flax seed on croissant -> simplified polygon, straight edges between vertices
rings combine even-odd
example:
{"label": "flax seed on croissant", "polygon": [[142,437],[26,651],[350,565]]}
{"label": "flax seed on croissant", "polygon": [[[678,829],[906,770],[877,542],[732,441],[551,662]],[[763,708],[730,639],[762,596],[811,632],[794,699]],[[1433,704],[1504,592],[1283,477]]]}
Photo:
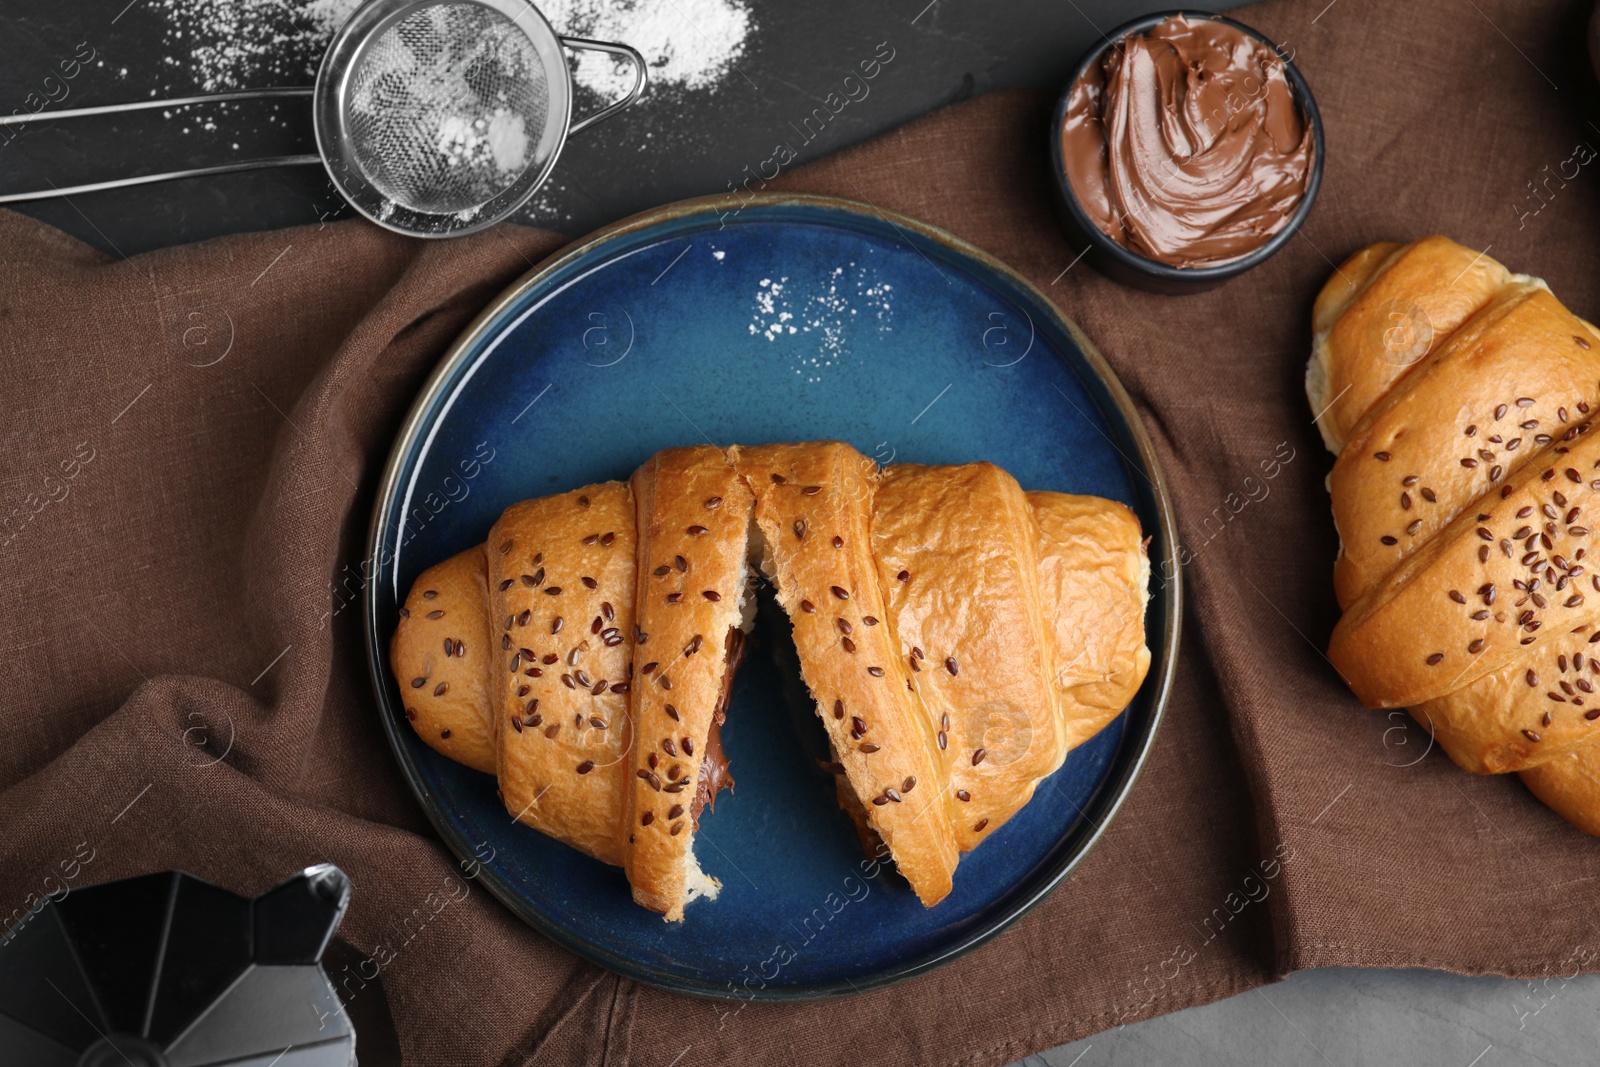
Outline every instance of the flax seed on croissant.
{"label": "flax seed on croissant", "polygon": [[[498,772],[503,800],[517,819],[627,872],[637,902],[676,920],[696,897],[714,898],[720,886],[699,867],[692,848],[699,817],[731,779],[719,744],[729,691],[752,619],[753,568],[770,577],[790,618],[803,675],[834,754],[841,806],[855,819],[864,844],[884,846],[925,906],[948,895],[957,861],[1024,806],[1040,780],[1126,706],[1149,669],[1142,622],[1149,570],[1137,521],[1125,506],[1096,498],[1023,491],[992,464],[879,469],[846,444],[671,449],[653,456],[632,478],[512,506],[491,531],[487,542],[419,575],[391,644],[391,669],[409,694],[408,715],[422,740],[454,759]],[[447,618],[461,617],[467,655],[435,656],[438,622],[417,608],[447,595]]]}
{"label": "flax seed on croissant", "polygon": [[717,768],[710,758],[754,608],[748,564],[752,499],[721,449],[704,445],[660,452],[634,473],[632,484],[638,515],[636,626],[630,654],[639,665],[630,704],[637,742],[627,761],[626,869],[636,902],[680,920],[684,905],[702,896],[715,898],[721,884],[701,870],[692,849],[701,807],[715,796]]}
{"label": "flax seed on croissant", "polygon": [[959,837],[952,824],[950,754],[938,746],[926,688],[917,684],[899,640],[888,597],[899,581],[882,582],[874,558],[874,533],[888,518],[873,505],[884,501],[875,466],[846,444],[827,443],[733,448],[734,462],[757,499],[756,516],[766,543],[762,569],[773,581],[779,601],[789,616],[802,673],[830,742],[835,763],[873,833],[881,838],[923,903],[930,906],[948,895],[959,856]]}
{"label": "flax seed on croissant", "polygon": [[489,623],[486,590],[486,561],[482,546],[475,546],[420,573],[400,611],[400,621],[391,644],[391,666],[404,698],[405,714],[420,737],[443,754],[477,770],[494,773],[496,766],[494,723],[489,696]]}
{"label": "flax seed on croissant", "polygon": [[1423,544],[1485,490],[1519,483],[1523,466],[1539,457],[1547,444],[1574,437],[1585,414],[1576,407],[1597,393],[1596,353],[1573,342],[1587,335],[1587,327],[1539,284],[1510,281],[1387,390],[1355,427],[1329,481],[1344,547],[1335,565],[1335,585],[1341,604],[1349,606],[1415,546]]}
{"label": "flax seed on croissant", "polygon": [[[1333,275],[1318,300],[1308,397],[1337,459],[1328,482],[1342,547],[1335,565],[1335,592],[1344,611],[1330,641],[1329,658],[1359,698],[1371,707],[1407,706],[1459,766],[1478,773],[1523,772],[1592,748],[1600,739],[1600,665],[1592,656],[1600,612],[1600,573],[1591,523],[1600,520],[1600,433],[1592,432],[1600,406],[1600,333],[1562,306],[1545,286],[1441,237],[1430,237],[1406,246],[1380,245],[1359,252]],[[1534,787],[1557,810],[1584,785],[1582,775],[1566,774],[1562,789]],[[1389,315],[1421,328],[1404,334],[1410,346],[1396,359],[1395,336],[1381,328]]]}
{"label": "flax seed on croissant", "polygon": [[1030,799],[1039,781],[1059,768],[1068,750],[1066,726],[1055,705],[1056,634],[1043,608],[1038,526],[1026,496],[1013,477],[989,463],[939,467],[898,465],[885,470],[880,486],[873,540],[902,671],[906,669],[925,706],[927,719],[940,727],[936,740],[952,784],[945,807],[961,851],[970,851]]}
{"label": "flax seed on croissant", "polygon": [[625,483],[609,482],[510,506],[490,530],[486,545],[488,598],[490,602],[493,695],[497,774],[503,802],[518,821],[558,838],[603,861],[616,864],[624,859],[619,830],[624,816],[624,783],[632,737],[629,702],[632,650],[624,635],[632,633],[635,605],[635,519],[633,494]]}
{"label": "flax seed on croissant", "polygon": [[[1534,648],[1580,626],[1600,620],[1600,598],[1585,560],[1593,545],[1585,514],[1600,514],[1600,434],[1581,433],[1571,444],[1559,441],[1515,477],[1469,501],[1453,520],[1400,557],[1398,564],[1346,610],[1330,640],[1329,657],[1361,700],[1375,707],[1408,706],[1450,693],[1495,670],[1522,662]],[[1351,461],[1384,462],[1347,450]]]}

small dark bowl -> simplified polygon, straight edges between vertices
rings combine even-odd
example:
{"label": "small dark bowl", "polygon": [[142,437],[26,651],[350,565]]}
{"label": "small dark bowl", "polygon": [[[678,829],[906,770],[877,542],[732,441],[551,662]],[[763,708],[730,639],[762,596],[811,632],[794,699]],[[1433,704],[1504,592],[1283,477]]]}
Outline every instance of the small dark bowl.
{"label": "small dark bowl", "polygon": [[[1171,296],[1207,290],[1242,274],[1270,258],[1291,239],[1309,213],[1321,184],[1325,155],[1324,131],[1318,109],[1308,83],[1277,44],[1256,30],[1233,19],[1204,10],[1182,9],[1149,14],[1120,26],[1078,60],[1056,105],[1050,133],[1052,167],[1057,190],[1056,207],[1061,223],[1097,270],[1123,284]],[[1099,63],[1107,51],[1129,36],[1147,31],[1174,15],[1225,23],[1260,41],[1284,60],[1286,77],[1312,133],[1314,157],[1308,184],[1287,225],[1258,248],[1235,260],[1207,267],[1179,268],[1160,263],[1129,250],[1101,231],[1086,214],[1071,186],[1063,156],[1062,136],[1072,88],[1091,64]]]}

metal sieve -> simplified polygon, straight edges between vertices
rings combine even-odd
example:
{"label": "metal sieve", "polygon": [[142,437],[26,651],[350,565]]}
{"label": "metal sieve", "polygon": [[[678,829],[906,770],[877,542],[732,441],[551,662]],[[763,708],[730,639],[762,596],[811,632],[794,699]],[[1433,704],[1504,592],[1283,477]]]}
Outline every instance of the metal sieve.
{"label": "metal sieve", "polygon": [[[318,154],[267,158],[0,196],[0,205],[198,176],[321,162],[341,195],[362,215],[386,229],[421,237],[448,237],[478,231],[504,219],[523,206],[548,177],[568,137],[631,105],[643,93],[648,75],[642,55],[627,45],[557,35],[543,15],[527,0],[368,0],[338,31],[323,58],[314,87],[268,88],[0,117],[0,126],[209,102],[280,97],[311,96]],[[635,83],[624,97],[573,123],[572,80],[563,47],[609,53],[630,61]]]}

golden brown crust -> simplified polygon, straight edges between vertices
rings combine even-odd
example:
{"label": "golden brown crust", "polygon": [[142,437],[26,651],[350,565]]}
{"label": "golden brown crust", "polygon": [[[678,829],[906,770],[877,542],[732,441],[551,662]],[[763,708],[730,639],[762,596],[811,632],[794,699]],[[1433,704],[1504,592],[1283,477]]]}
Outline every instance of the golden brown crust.
{"label": "golden brown crust", "polygon": [[1335,588],[1341,605],[1348,606],[1479,495],[1517,478],[1518,469],[1554,440],[1575,436],[1600,392],[1600,352],[1586,337],[1589,329],[1541,286],[1518,282],[1506,286],[1387,393],[1361,421],[1334,466],[1329,483],[1342,546],[1335,568]]}
{"label": "golden brown crust", "polygon": [[635,517],[631,493],[626,483],[610,482],[510,506],[490,531],[486,544],[493,615],[495,728],[501,796],[512,817],[607,863],[621,864],[626,765],[631,736],[628,705],[634,601]]}
{"label": "golden brown crust", "polygon": [[1055,696],[1055,633],[1048,625],[1040,589],[1039,532],[1026,497],[1012,477],[990,463],[955,466],[896,465],[883,470],[874,504],[872,542],[888,612],[887,619],[901,666],[909,669],[936,738],[946,791],[945,808],[961,851],[970,851],[1029,801],[1040,779],[1056,770],[1068,751]]}
{"label": "golden brown crust", "polygon": [[[1021,492],[1009,475],[989,465],[893,468],[880,491],[877,467],[843,444],[665,451],[641,468],[629,485],[613,482],[511,506],[481,545],[421,574],[392,644],[392,664],[405,689],[418,676],[416,728],[433,747],[499,775],[504,802],[521,821],[606,862],[626,864],[638,902],[680,920],[687,901],[717,888],[693,860],[693,802],[726,668],[720,641],[744,619],[746,551],[757,496],[763,536],[821,717],[841,766],[837,791],[870,856],[891,855],[927,905],[943,899],[961,848],[971,848],[1019,808],[1068,750],[1112,719],[1139,686],[1150,659],[1143,642],[1144,560],[1137,521],[1124,506],[1094,498]],[[913,672],[910,649],[924,651]]]}
{"label": "golden brown crust", "polygon": [[483,548],[480,544],[427,569],[418,576],[405,602],[390,647],[390,663],[403,697],[406,716],[420,738],[440,753],[477,770],[495,773],[495,749],[487,694],[489,657],[486,575]]}
{"label": "golden brown crust", "polygon": [[1377,242],[1358,250],[1341,263],[1329,277],[1315,299],[1313,311],[1313,330],[1316,335],[1325,335],[1369,284],[1377,273],[1385,267],[1392,254],[1405,246],[1397,242]]}
{"label": "golden brown crust", "polygon": [[[1600,333],[1560,305],[1537,280],[1510,274],[1488,258],[1437,237],[1404,247],[1374,246],[1358,254],[1325,288],[1314,314],[1314,356],[1307,391],[1315,409],[1348,395],[1321,428],[1334,451],[1349,438],[1328,482],[1343,543],[1334,578],[1340,601],[1348,609],[1334,631],[1328,656],[1368,706],[1408,706],[1458,765],[1476,773],[1520,772],[1534,794],[1583,830],[1600,833],[1599,663],[1594,658],[1600,591],[1589,525],[1600,485],[1600,437],[1589,424],[1600,395]],[[1394,357],[1393,336],[1380,337],[1386,317],[1402,330],[1413,354],[1426,356],[1413,371]]]}
{"label": "golden brown crust", "polygon": [[869,822],[924,905],[931,906],[948,895],[959,851],[951,826],[935,734],[887,621],[889,615],[873,556],[872,520],[876,467],[845,443],[822,442],[730,448],[730,455],[756,498],[756,514],[771,560],[764,565],[791,620],[805,680],[849,784],[863,804]]}
{"label": "golden brown crust", "polygon": [[1432,733],[1457,766],[1474,773],[1491,774],[1524,770],[1573,750],[1600,742],[1600,660],[1593,654],[1600,649],[1600,635],[1588,625],[1537,646],[1529,654],[1453,693],[1417,705],[1411,709],[1413,717]]}
{"label": "golden brown crust", "polygon": [[1551,445],[1521,472],[1518,485],[1507,484],[1477,499],[1343,615],[1332,634],[1328,656],[1359,698],[1370,707],[1405,707],[1449,693],[1526,657],[1530,649],[1600,618],[1600,579],[1585,562],[1598,546],[1589,523],[1600,479],[1600,433],[1588,433],[1571,442]]}
{"label": "golden brown crust", "polygon": [[1600,836],[1600,746],[1590,745],[1561,755],[1521,773],[1520,777],[1534,795],[1572,825],[1588,834]]}
{"label": "golden brown crust", "polygon": [[638,665],[631,707],[638,737],[627,766],[627,867],[635,901],[678,922],[685,904],[699,895],[715,896],[717,882],[701,873],[693,855],[694,823],[690,809],[697,791],[707,741],[727,670],[724,650],[728,632],[741,626],[752,499],[721,450],[710,446],[664,450],[641,467],[632,478],[638,526],[636,630],[633,653]]}
{"label": "golden brown crust", "polygon": [[1151,656],[1145,637],[1145,609],[1148,592],[1149,567],[1139,521],[1129,507],[1103,498],[1038,491],[1026,494],[1039,530],[1039,561],[1043,603],[1054,629],[1056,699],[1067,749],[1081,745],[1115,718],[1130,702],[1148,673]]}
{"label": "golden brown crust", "polygon": [[1511,275],[1495,260],[1440,236],[1430,236],[1405,246],[1374,246],[1361,250],[1335,272],[1318,298],[1314,314],[1314,354],[1308,373],[1308,395],[1329,449],[1339,452],[1357,422],[1403,375],[1490,298]]}

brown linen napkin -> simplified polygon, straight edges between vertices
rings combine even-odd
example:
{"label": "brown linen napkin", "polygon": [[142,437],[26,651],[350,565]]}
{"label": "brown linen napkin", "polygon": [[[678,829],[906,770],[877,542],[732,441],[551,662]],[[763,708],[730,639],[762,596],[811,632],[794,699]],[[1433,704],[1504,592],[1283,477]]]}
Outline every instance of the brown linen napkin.
{"label": "brown linen napkin", "polygon": [[405,241],[356,222],[231,238],[113,262],[22,216],[0,214],[0,570],[11,607],[0,619],[11,670],[0,705],[0,911],[6,927],[49,891],[175,866],[248,894],[315,860],[339,863],[357,886],[343,932],[372,963],[333,977],[357,998],[380,970],[408,1063],[429,1064],[800,1062],[998,1064],[1106,1027],[1232,994],[1300,966],[1423,966],[1534,977],[1594,968],[1600,936],[1587,914],[1600,877],[1600,847],[1537,805],[1514,778],[1477,779],[1457,771],[1399,718],[1360,710],[1320,654],[1334,618],[1324,456],[1301,390],[1311,299],[1335,262],[1365,242],[1444,232],[1548,280],[1564,301],[1591,318],[1600,292],[1594,175],[1545,180],[1600,132],[1582,117],[1581,13],[1556,4],[1318,2],[1251,7],[1246,20],[1293,47],[1323,109],[1330,152],[1322,198],[1302,236],[1265,267],[1208,295],[1171,299],[1124,290],[1089,271],[1051,222],[1044,157],[1047,94],[1000,92],[937,114],[773,184],[861,199],[945,226],[1027,273],[1094,337],[1140,405],[1176,495],[1190,608],[1177,690],[1148,769],[1106,837],[1061,890],[996,941],[929,976],[843,1002],[784,1006],[701,1002],[620,980],[557,949],[503,910],[437,842],[395,769],[368,689],[354,603],[374,484],[403,411],[441,351],[489,299],[564,239],[510,227],[444,245]]}

